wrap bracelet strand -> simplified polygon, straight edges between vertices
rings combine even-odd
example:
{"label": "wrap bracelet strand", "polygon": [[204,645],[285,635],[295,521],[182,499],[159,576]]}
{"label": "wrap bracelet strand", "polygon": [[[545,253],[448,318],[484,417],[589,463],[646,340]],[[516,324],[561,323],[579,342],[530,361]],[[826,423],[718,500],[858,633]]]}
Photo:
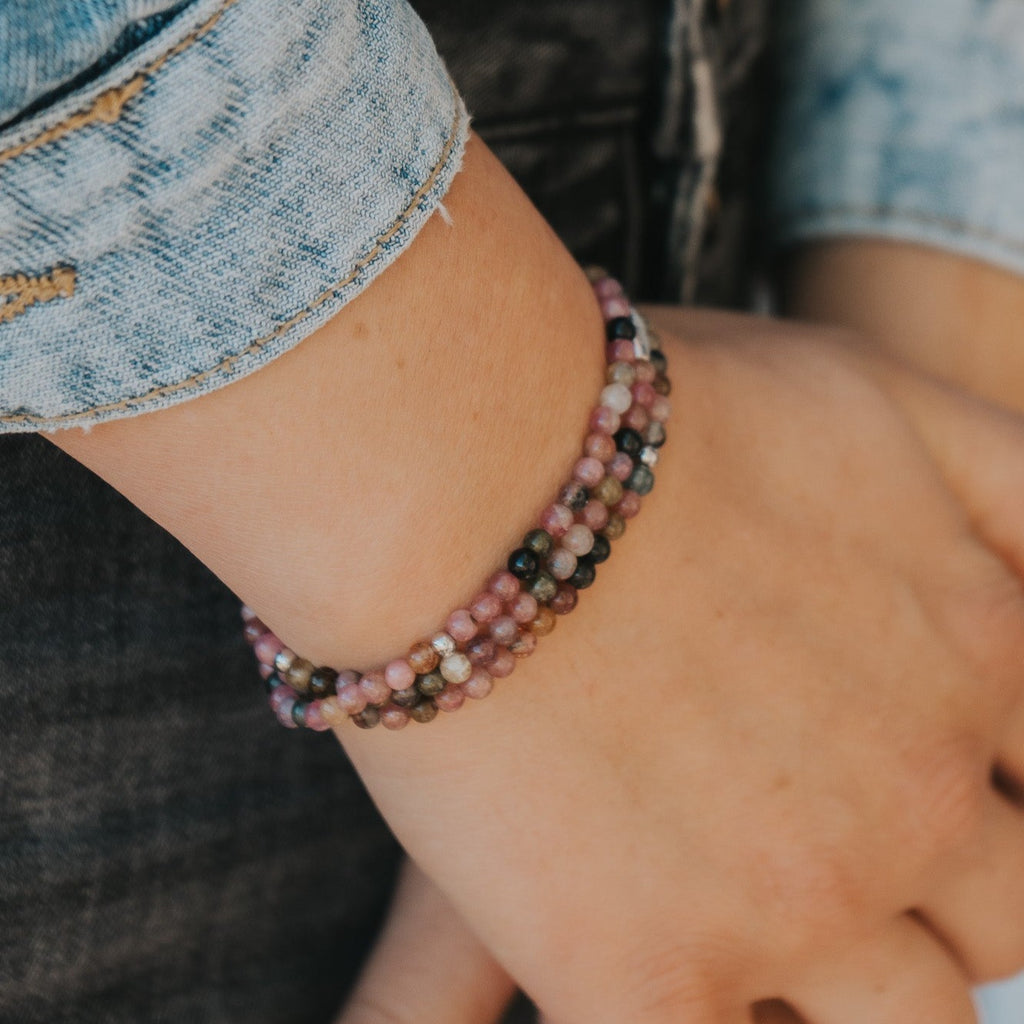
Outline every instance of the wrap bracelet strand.
{"label": "wrap bracelet strand", "polygon": [[492,691],[494,680],[510,676],[518,660],[533,653],[540,638],[552,632],[559,617],[575,609],[579,592],[593,584],[598,569],[650,490],[670,408],[666,358],[653,345],[657,337],[629,303],[619,283],[599,269],[587,272],[605,321],[607,380],[591,416],[581,455],[573,467],[571,477],[486,587],[464,606],[450,613],[442,629],[412,645],[406,655],[366,672],[318,667],[286,648],[247,605],[242,608],[245,637],[252,645],[269,693],[269,704],[282,725],[324,731],[350,718],[358,727],[400,729],[412,721],[424,723],[461,707],[466,699],[482,699]]}

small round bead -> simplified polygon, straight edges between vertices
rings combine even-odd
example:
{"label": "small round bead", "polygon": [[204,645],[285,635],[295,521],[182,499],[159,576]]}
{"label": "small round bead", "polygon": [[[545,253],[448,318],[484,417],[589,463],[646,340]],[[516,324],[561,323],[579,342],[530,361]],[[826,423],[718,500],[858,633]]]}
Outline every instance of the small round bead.
{"label": "small round bead", "polygon": [[669,398],[661,395],[660,394],[652,404],[649,411],[651,419],[663,423],[669,418],[671,408],[671,402]]}
{"label": "small round bead", "polygon": [[294,701],[295,697],[294,691],[285,685],[276,685],[270,692],[268,696],[268,701],[270,706],[275,713],[279,711],[286,703]]}
{"label": "small round bead", "polygon": [[608,356],[610,362],[617,361],[626,361],[631,362],[636,360],[636,350],[632,341],[624,339],[617,339],[608,346]]}
{"label": "small round bead", "polygon": [[622,296],[615,296],[604,300],[601,304],[602,315],[607,319],[611,319],[621,317],[628,317],[630,313],[630,307],[628,301]]}
{"label": "small round bead", "polygon": [[307,706],[305,716],[305,726],[312,731],[317,732],[322,732],[327,731],[330,727],[330,723],[324,715],[322,711],[322,701],[317,701]]}
{"label": "small round bead", "polygon": [[657,449],[652,446],[646,445],[641,451],[639,456],[640,460],[645,466],[652,467],[656,465],[659,459],[659,454]]}
{"label": "small round bead", "polygon": [[597,531],[603,528],[607,524],[609,512],[608,508],[605,504],[598,500],[591,500],[584,509],[580,512],[580,519],[581,523],[593,531]]}
{"label": "small round bead", "polygon": [[619,452],[607,465],[608,475],[621,482],[625,481],[632,472],[634,464],[632,457],[623,452]]}
{"label": "small round bead", "polygon": [[652,470],[647,466],[641,463],[636,465],[630,476],[625,482],[624,486],[630,491],[642,496],[650,493],[654,485],[655,479]]}
{"label": "small round bead", "polygon": [[[322,700],[320,710],[324,721],[332,728],[341,725],[350,714],[341,703],[338,697]],[[362,706],[354,709],[351,713],[357,713],[365,707],[365,701]]]}
{"label": "small round bead", "polygon": [[472,664],[467,656],[459,651],[445,656],[440,663],[439,670],[446,681],[452,683],[462,683],[468,678],[472,671]]}
{"label": "small round bead", "polygon": [[285,674],[284,679],[293,689],[300,693],[304,693],[308,691],[310,680],[315,667],[305,659],[297,658]]}
{"label": "small round bead", "polygon": [[516,658],[523,658],[527,657],[535,651],[537,644],[537,637],[528,630],[523,630],[509,646],[510,653]]}
{"label": "small round bead", "polygon": [[610,384],[613,383],[620,383],[630,388],[636,380],[637,372],[636,365],[630,362],[624,361],[616,361],[608,365],[606,372],[606,382]]}
{"label": "small round bead", "polygon": [[262,679],[267,680],[274,675],[274,669],[272,665],[266,665],[261,663],[257,665],[257,670]]}
{"label": "small round bead", "polygon": [[511,553],[508,560],[508,571],[516,578],[524,580],[534,576],[539,568],[540,562],[537,554],[527,548],[518,548]]}
{"label": "small round bead", "polygon": [[[474,620],[475,615],[471,609],[459,609],[451,613],[446,622],[446,630],[458,644],[466,643],[475,636],[477,631],[477,626]],[[488,592],[487,597],[493,600],[500,610],[501,603],[499,599]]]}
{"label": "small round bead", "polygon": [[564,615],[569,613],[576,607],[578,598],[576,589],[570,584],[564,583],[559,586],[558,591],[549,604],[550,610],[557,615]]}
{"label": "small round bead", "polygon": [[438,671],[434,671],[417,678],[415,685],[420,694],[427,696],[431,696],[435,695],[445,688],[446,682],[442,674]]}
{"label": "small round bead", "polygon": [[566,506],[559,504],[553,504],[544,509],[541,515],[541,525],[554,539],[560,538],[574,521],[573,512]]}
{"label": "small round bead", "polygon": [[553,596],[557,589],[557,582],[553,576],[548,572],[539,572],[529,583],[527,589],[530,594],[540,603],[544,603],[549,600]]}
{"label": "small round bead", "polygon": [[258,619],[258,615],[250,606],[243,604],[240,608],[240,613],[242,620],[246,623]]}
{"label": "small round bead", "polygon": [[547,570],[557,580],[566,580],[575,570],[577,560],[575,554],[563,547],[559,547],[554,550],[547,560]]}
{"label": "small round bead", "polygon": [[384,678],[390,688],[395,691],[406,690],[414,684],[416,677],[416,673],[405,659],[394,659],[387,664],[384,669]]}
{"label": "small round bead", "polygon": [[476,639],[468,645],[465,653],[473,665],[479,665],[485,663],[493,658],[496,646],[493,640],[488,637],[481,637]]}
{"label": "small round bead", "polygon": [[549,607],[540,605],[536,616],[529,626],[530,630],[536,637],[542,637],[551,633],[555,627],[557,621],[555,612]]}
{"label": "small round bead", "polygon": [[502,615],[494,620],[490,625],[489,629],[491,638],[498,644],[507,646],[516,638],[519,632],[519,628],[515,619],[507,615]]}
{"label": "small round bead", "polygon": [[619,339],[633,339],[636,335],[636,328],[630,316],[615,317],[606,323],[606,337],[611,341]]}
{"label": "small round bead", "polygon": [[563,505],[573,511],[577,511],[584,506],[589,497],[585,486],[577,480],[572,480],[561,488],[556,504]]}
{"label": "small round bead", "polygon": [[573,554],[578,556],[587,554],[592,548],[594,539],[592,531],[585,525],[578,523],[569,528],[562,540],[562,546]]}
{"label": "small round bead", "polygon": [[640,360],[635,365],[635,379],[636,383],[653,383],[656,375],[656,371],[652,364],[646,360]]}
{"label": "small round bead", "polygon": [[[488,583],[488,589],[503,601],[511,600],[520,590],[520,581],[510,572],[503,570],[494,574]],[[540,530],[529,533],[524,540],[524,547],[530,547],[528,541],[534,533],[541,534],[545,532]]]}
{"label": "small round bead", "polygon": [[272,633],[265,633],[257,639],[253,647],[254,654],[260,664],[273,667],[277,656],[283,649],[283,643]]}
{"label": "small round bead", "polygon": [[369,706],[361,712],[350,717],[352,722],[361,729],[368,729],[376,727],[380,721],[380,711],[375,707]]}
{"label": "small round bead", "polygon": [[[593,497],[606,506],[613,506],[621,499],[623,491],[623,484],[614,476],[609,474],[603,478],[593,491]],[[632,465],[630,470],[632,474]]]}
{"label": "small round bead", "polygon": [[360,673],[352,669],[347,669],[339,671],[335,684],[336,691],[340,691],[343,686],[350,684],[358,684],[362,677]]}
{"label": "small round bead", "polygon": [[393,731],[397,731],[407,726],[410,720],[410,714],[406,709],[399,707],[388,707],[380,713],[380,724],[386,729]]}
{"label": "small round bead", "polygon": [[301,728],[306,728],[306,715],[309,704],[301,700],[296,700],[293,705],[291,711],[291,717],[296,727]]}
{"label": "small round bead", "polygon": [[667,396],[671,393],[671,381],[666,377],[660,374],[654,377],[653,384],[654,390],[658,395]]}
{"label": "small round bead", "polygon": [[454,640],[451,635],[444,631],[439,631],[431,637],[429,642],[435,651],[442,659],[452,653],[456,650],[456,645]]}
{"label": "small round bead", "polygon": [[537,613],[538,603],[532,595],[527,593],[519,593],[508,605],[509,614],[518,624],[527,624],[533,621]]}
{"label": "small round bead", "polygon": [[[591,487],[601,480],[605,471],[601,460],[593,457],[583,457],[576,462],[573,468],[573,475],[576,480],[585,487]],[[582,508],[588,499],[585,492],[576,506],[576,510]]]}
{"label": "small round bead", "polygon": [[[479,594],[470,602],[469,613],[476,622],[481,624],[490,622],[500,615],[502,611],[502,601],[492,592],[486,591]],[[464,639],[468,640],[472,638],[473,633]],[[456,639],[461,639],[453,633]]]}
{"label": "small round bead", "polygon": [[490,673],[484,668],[476,665],[471,676],[462,686],[465,696],[474,700],[480,700],[489,695],[493,688],[493,682]]}
{"label": "small round bead", "polygon": [[422,697],[419,691],[414,685],[410,687],[402,690],[392,692],[391,697],[391,704],[398,707],[405,708],[409,708],[414,706],[419,703]]}
{"label": "small round bead", "polygon": [[604,563],[610,555],[611,547],[609,539],[602,534],[596,534],[594,540],[594,545],[589,554],[590,560],[596,564]]}
{"label": "small round bead", "polygon": [[592,457],[603,463],[612,458],[616,450],[615,444],[611,436],[604,432],[595,431],[588,434],[584,442],[584,454],[588,457]]}
{"label": "small round bead", "polygon": [[465,703],[466,695],[462,687],[463,686],[449,685],[434,697],[434,702],[439,711],[450,713],[458,710]]}
{"label": "small round bead", "polygon": [[512,674],[515,668],[516,659],[507,648],[502,647],[498,647],[492,660],[484,667],[493,678],[504,678]]}
{"label": "small round bead", "polygon": [[626,519],[632,518],[638,514],[641,506],[641,500],[640,495],[636,492],[631,490],[627,490],[615,508],[616,513]]}
{"label": "small round bead", "polygon": [[367,696],[358,684],[348,683],[338,690],[336,700],[342,711],[348,715],[356,714],[363,710],[368,704]]}
{"label": "small round bead", "polygon": [[325,666],[317,668],[311,676],[309,686],[309,692],[311,696],[319,700],[330,696],[336,692],[337,671]]}
{"label": "small round bead", "polygon": [[618,450],[630,456],[636,456],[643,446],[643,438],[640,433],[628,427],[624,427],[615,433],[614,438]]}
{"label": "small round bead", "polygon": [[375,670],[365,674],[360,680],[358,686],[366,697],[368,705],[381,705],[386,704],[393,692],[386,682],[382,671]]}
{"label": "small round bead", "polygon": [[626,529],[626,520],[619,514],[614,512],[609,516],[609,520],[602,533],[608,540],[613,541],[619,539],[624,533]]}
{"label": "small round bead", "polygon": [[629,409],[632,403],[632,396],[629,388],[622,384],[611,384],[605,386],[600,395],[600,404],[610,408],[621,415]]}
{"label": "small round bead", "polygon": [[620,427],[620,414],[605,406],[599,406],[591,413],[589,424],[591,430],[604,432],[613,435]]}
{"label": "small round bead", "polygon": [[425,641],[419,641],[410,648],[407,659],[414,672],[418,674],[425,674],[431,672],[437,665],[440,659],[437,653],[430,644]]}
{"label": "small round bead", "polygon": [[413,708],[409,709],[410,718],[415,722],[423,724],[431,722],[438,715],[438,710],[435,704],[430,700],[425,700],[420,704]]}
{"label": "small round bead", "polygon": [[601,275],[597,280],[593,281],[593,289],[599,300],[604,300],[609,298],[620,297],[624,294],[621,284],[615,278],[608,276],[606,271],[602,268],[595,268],[595,273]]}
{"label": "small round bead", "polygon": [[624,427],[640,432],[646,428],[650,421],[650,415],[647,409],[640,405],[635,403],[630,408],[622,417],[622,423]]}
{"label": "small round bead", "polygon": [[585,557],[579,559],[576,570],[568,580],[569,584],[578,590],[585,589],[593,584],[596,577],[596,569],[594,563]]}
{"label": "small round bead", "polygon": [[[529,531],[523,538],[523,546],[543,558],[549,553],[553,546],[553,540],[548,532],[540,528]],[[512,595],[508,595],[498,594],[504,600],[508,600]]]}
{"label": "small round bead", "polygon": [[297,656],[294,652],[287,648],[283,648],[281,652],[274,658],[274,667],[276,672],[283,678],[292,665],[297,660]]}
{"label": "small round bead", "polygon": [[634,402],[646,408],[649,408],[658,395],[651,383],[635,383],[631,388]]}
{"label": "small round bead", "polygon": [[666,374],[668,366],[666,358],[661,350],[657,349],[653,349],[650,354],[650,361],[657,373],[662,375]]}
{"label": "small round bead", "polygon": [[664,425],[657,421],[652,421],[648,426],[644,432],[644,438],[645,444],[655,448],[660,448],[664,443],[666,439],[666,431]]}
{"label": "small round bead", "polygon": [[277,710],[276,715],[278,722],[287,728],[298,728],[298,724],[294,719],[295,709],[299,703],[293,696],[288,703]]}
{"label": "small round bead", "polygon": [[245,623],[243,630],[243,638],[250,644],[254,644],[265,635],[268,633],[267,628],[258,618]]}

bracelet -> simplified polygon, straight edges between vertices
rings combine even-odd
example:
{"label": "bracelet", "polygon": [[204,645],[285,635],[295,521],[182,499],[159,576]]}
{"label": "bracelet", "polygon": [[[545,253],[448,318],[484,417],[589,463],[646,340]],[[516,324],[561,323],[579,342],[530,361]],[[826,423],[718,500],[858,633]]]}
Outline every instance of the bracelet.
{"label": "bracelet", "polygon": [[440,712],[456,712],[467,699],[482,699],[492,691],[494,681],[511,675],[518,659],[532,655],[540,638],[552,632],[559,617],[575,609],[579,592],[593,584],[597,571],[653,486],[659,447],[664,443],[670,388],[665,357],[654,345],[656,335],[627,300],[619,283],[599,269],[587,271],[606,325],[606,383],[590,419],[582,451],[569,480],[507,560],[479,594],[449,615],[442,629],[412,644],[406,655],[366,672],[315,666],[284,646],[247,605],[242,608],[245,638],[252,644],[272,709],[283,726],[324,731],[350,718],[360,728],[402,729],[411,721],[428,723]]}

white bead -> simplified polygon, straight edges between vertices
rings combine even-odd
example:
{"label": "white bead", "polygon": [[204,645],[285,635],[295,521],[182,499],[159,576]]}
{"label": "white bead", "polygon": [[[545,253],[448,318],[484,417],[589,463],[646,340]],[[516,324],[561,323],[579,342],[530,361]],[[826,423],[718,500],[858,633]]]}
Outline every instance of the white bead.
{"label": "white bead", "polygon": [[641,449],[640,456],[640,461],[645,465],[652,467],[657,464],[659,456],[657,449],[650,446],[646,446]]}
{"label": "white bead", "polygon": [[441,675],[447,682],[456,684],[465,682],[472,675],[473,665],[465,654],[459,652],[450,654],[442,659],[439,668]]}
{"label": "white bead", "polygon": [[439,631],[432,636],[429,643],[434,650],[442,659],[454,653],[456,649],[456,644],[454,640],[447,632]]}
{"label": "white bead", "polygon": [[276,672],[282,676],[289,670],[296,659],[296,654],[288,648],[284,648],[274,657],[274,667]]}
{"label": "white bead", "polygon": [[630,389],[621,383],[615,383],[606,386],[601,393],[599,404],[612,409],[621,415],[628,411],[632,403],[632,395]]}

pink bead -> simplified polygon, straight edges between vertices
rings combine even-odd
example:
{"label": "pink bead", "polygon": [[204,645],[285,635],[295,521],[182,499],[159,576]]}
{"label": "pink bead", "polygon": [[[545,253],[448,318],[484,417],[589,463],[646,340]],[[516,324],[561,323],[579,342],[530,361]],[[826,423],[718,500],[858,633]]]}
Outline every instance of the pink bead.
{"label": "pink bead", "polygon": [[557,580],[566,580],[575,572],[577,565],[577,558],[574,554],[562,546],[554,549],[548,557],[547,562],[548,572]]}
{"label": "pink bead", "polygon": [[612,458],[616,451],[615,443],[612,437],[603,431],[592,431],[586,438],[584,444],[584,452],[586,456],[594,458],[603,463]]}
{"label": "pink bead", "polygon": [[592,531],[586,526],[582,524],[574,524],[566,533],[562,540],[562,546],[577,556],[586,555],[591,551],[594,543],[594,537]]}
{"label": "pink bead", "polygon": [[636,361],[636,353],[633,341],[625,339],[619,339],[608,346],[609,352],[609,362],[621,361],[632,362]]}
{"label": "pink bead", "polygon": [[633,404],[622,418],[622,422],[623,426],[641,432],[645,430],[650,420],[650,416],[648,410],[639,404]]}
{"label": "pink bead", "polygon": [[603,300],[624,295],[622,287],[618,281],[611,277],[604,277],[593,284],[593,289],[599,300]]}
{"label": "pink bead", "polygon": [[607,467],[608,474],[623,483],[629,477],[633,470],[633,462],[629,455],[623,452],[619,452],[609,463]]}
{"label": "pink bead", "polygon": [[485,669],[479,666],[474,669],[472,676],[461,686],[466,697],[476,700],[482,699],[489,695],[493,688],[493,682],[490,673]]}
{"label": "pink bead", "polygon": [[241,605],[240,612],[243,622],[247,623],[258,618],[257,614],[249,605]]}
{"label": "pink bead", "polygon": [[594,486],[603,478],[605,471],[602,461],[596,458],[587,456],[578,460],[573,469],[573,478],[588,488]]}
{"label": "pink bead", "polygon": [[591,414],[589,422],[589,428],[594,431],[601,431],[610,435],[614,434],[620,427],[621,423],[620,415],[609,407],[598,405]]}
{"label": "pink bead", "polygon": [[499,616],[502,611],[502,600],[492,592],[486,591],[476,595],[468,607],[472,616],[478,623],[485,623],[490,622]]}
{"label": "pink bead", "polygon": [[474,665],[480,665],[489,661],[493,658],[496,648],[494,641],[486,637],[480,637],[469,644],[465,652],[470,661]]}
{"label": "pink bead", "polygon": [[305,723],[307,728],[315,732],[322,732],[327,731],[330,727],[328,721],[324,718],[319,701],[310,703],[306,708],[305,713]]}
{"label": "pink bead", "polygon": [[292,710],[297,702],[294,697],[291,697],[282,702],[280,706],[275,712],[278,722],[286,728],[297,728],[297,725],[292,716]]}
{"label": "pink bead", "polygon": [[527,630],[522,632],[514,643],[511,645],[510,650],[514,657],[521,659],[529,656],[536,650],[538,639],[535,634]]}
{"label": "pink bead", "polygon": [[[451,613],[446,622],[446,630],[457,643],[466,643],[476,635],[477,627],[470,610],[460,609]],[[495,597],[494,599],[500,610],[500,601]]]}
{"label": "pink bead", "polygon": [[294,705],[295,693],[286,685],[277,685],[270,693],[268,697],[270,706],[275,713],[279,711],[285,703],[289,701]]}
{"label": "pink bead", "polygon": [[518,635],[519,629],[515,619],[510,616],[502,615],[490,623],[490,634],[492,638],[497,644],[506,645],[510,644]]}
{"label": "pink bead", "polygon": [[537,614],[538,604],[535,598],[530,593],[520,592],[509,604],[508,608],[510,616],[519,624],[525,624],[533,621]]}
{"label": "pink bead", "polygon": [[262,679],[267,680],[274,672],[274,666],[260,663],[257,667],[258,672]]}
{"label": "pink bead", "polygon": [[554,538],[560,538],[572,524],[574,520],[572,511],[564,505],[554,504],[547,507],[541,515],[539,524]]}
{"label": "pink bead", "polygon": [[358,684],[369,704],[380,705],[386,703],[390,698],[392,690],[388,685],[382,672],[377,669],[364,675]]}
{"label": "pink bead", "polygon": [[360,673],[352,669],[344,669],[339,672],[335,684],[336,692],[340,692],[343,687],[347,685],[357,685],[362,677]]}
{"label": "pink bead", "polygon": [[273,634],[268,632],[262,635],[253,646],[254,653],[258,661],[263,665],[272,667],[277,654],[283,649],[283,643]]}
{"label": "pink bead", "polygon": [[636,383],[651,383],[655,380],[656,372],[655,367],[649,361],[643,360],[639,360],[635,365]]}
{"label": "pink bead", "polygon": [[658,395],[650,408],[650,415],[653,420],[664,423],[669,417],[671,409],[671,404],[669,398],[665,396]]}
{"label": "pink bead", "polygon": [[631,389],[634,401],[644,407],[649,409],[658,395],[651,383],[635,383]]}
{"label": "pink bead", "polygon": [[628,519],[633,517],[639,512],[641,505],[641,497],[634,491],[626,490],[623,495],[622,499],[616,505],[614,510],[624,518]]}
{"label": "pink bead", "polygon": [[620,317],[626,317],[630,315],[630,305],[624,298],[618,297],[613,297],[604,300],[601,304],[601,308],[603,316],[607,320]]}
{"label": "pink bead", "polygon": [[395,659],[388,663],[384,670],[384,678],[389,688],[394,691],[407,689],[415,683],[416,675],[414,671],[407,661],[403,659]]}
{"label": "pink bead", "polygon": [[338,689],[336,701],[346,714],[351,715],[357,714],[366,708],[368,701],[367,696],[358,684],[348,683]]}
{"label": "pink bead", "polygon": [[631,391],[625,384],[617,383],[605,385],[600,396],[600,404],[612,409],[622,415],[629,409],[633,401]]}
{"label": "pink bead", "polygon": [[466,695],[462,686],[450,684],[439,693],[435,695],[434,701],[439,710],[443,712],[452,712],[456,711],[465,703]]}
{"label": "pink bead", "polygon": [[384,728],[393,731],[397,731],[404,728],[409,723],[410,719],[408,711],[402,708],[396,707],[389,707],[381,712],[380,723]]}
{"label": "pink bead", "polygon": [[609,511],[606,504],[592,498],[580,512],[580,521],[592,531],[602,530],[607,523],[609,516]]}
{"label": "pink bead", "polygon": [[504,678],[512,674],[515,669],[516,660],[509,650],[503,647],[498,647],[493,658],[485,667],[486,669],[493,678]]}
{"label": "pink bead", "polygon": [[503,601],[508,601],[514,598],[521,588],[520,581],[511,573],[507,571],[501,571],[492,576],[488,584],[488,589]]}

